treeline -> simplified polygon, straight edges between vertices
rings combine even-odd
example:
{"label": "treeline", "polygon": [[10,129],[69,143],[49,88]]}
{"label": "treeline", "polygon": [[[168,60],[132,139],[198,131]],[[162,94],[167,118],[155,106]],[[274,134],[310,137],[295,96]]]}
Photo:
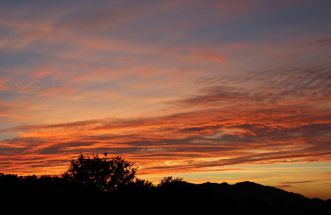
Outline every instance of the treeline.
{"label": "treeline", "polygon": [[12,174],[4,174],[0,173],[0,192],[5,193],[16,193],[20,192],[29,193],[40,193],[87,192],[100,192],[107,193],[130,192],[142,193],[143,192],[152,192],[158,190],[163,190],[171,184],[175,186],[179,184],[188,184],[188,183],[179,178],[166,177],[160,181],[159,185],[155,185],[151,182],[143,179],[136,178],[137,168],[130,162],[118,156],[111,157],[106,154],[103,157],[96,154],[90,155],[81,155],[76,159],[71,161],[68,169],[63,175],[57,176],[50,176],[46,175],[37,177],[36,175],[28,176],[20,176]]}
{"label": "treeline", "polygon": [[194,184],[186,182],[179,178],[166,177],[161,180],[159,184],[155,185],[148,181],[136,177],[137,169],[133,164],[118,156],[112,157],[106,154],[102,156],[96,155],[81,155],[71,161],[68,169],[64,174],[57,176],[20,176],[8,174],[0,174],[0,206],[15,205],[10,207],[11,211],[21,207],[25,209],[32,206],[34,209],[46,205],[53,210],[61,208],[57,213],[63,213],[63,207],[68,208],[74,208],[75,212],[89,208],[93,208],[93,214],[98,209],[103,212],[108,212],[119,208],[122,212],[130,209],[134,211],[140,208],[144,211],[154,206],[158,208],[158,212],[167,211],[172,213],[180,208],[185,215],[188,208],[196,212],[199,211],[203,214],[214,214],[214,212],[221,214],[266,214],[270,215],[319,214],[327,215],[331,214],[331,200],[325,201],[318,199],[310,199],[298,194],[287,192],[283,190],[250,182],[241,182],[233,185],[212,183]]}

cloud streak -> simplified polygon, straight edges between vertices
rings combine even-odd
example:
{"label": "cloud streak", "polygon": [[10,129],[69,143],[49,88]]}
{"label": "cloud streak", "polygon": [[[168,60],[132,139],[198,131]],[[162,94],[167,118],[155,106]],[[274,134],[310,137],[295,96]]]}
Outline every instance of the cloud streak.
{"label": "cloud streak", "polygon": [[[1,156],[5,156],[2,160],[15,160],[17,156],[28,157],[32,154],[39,155],[45,155],[51,157],[60,155],[69,157],[82,152],[106,152],[126,156],[138,162],[141,166],[144,174],[150,174],[161,170],[168,171],[191,171],[195,169],[202,169],[215,166],[224,166],[238,164],[262,162],[277,162],[329,161],[331,150],[328,146],[331,115],[316,116],[313,112],[306,110],[299,113],[284,109],[280,110],[262,108],[257,110],[246,110],[239,113],[230,111],[226,112],[222,109],[217,109],[177,114],[164,117],[138,119],[134,120],[113,120],[109,119],[79,122],[65,124],[19,127],[3,130],[1,132],[15,131],[20,133],[19,138],[3,140],[2,145]],[[31,172],[39,170],[30,167]],[[204,162],[204,159],[216,160]],[[22,166],[22,170],[28,168]]]}
{"label": "cloud streak", "polygon": [[[327,1],[249,1],[192,1],[95,1],[84,0],[79,3],[63,1],[49,2],[32,1],[26,2],[0,1],[0,171],[21,174],[61,174],[67,166],[70,159],[80,153],[104,153],[118,154],[138,163],[140,174],[147,178],[169,174],[186,174],[192,179],[201,181],[220,171],[230,175],[231,180],[239,179],[241,174],[243,180],[259,178],[246,169],[251,165],[260,166],[264,178],[272,178],[264,168],[280,165],[305,165],[312,166],[320,164],[330,167],[331,94],[330,15]],[[274,185],[286,181],[308,181],[306,172],[304,177],[294,180],[288,176],[282,181],[273,178]],[[327,178],[320,167],[316,180]]]}

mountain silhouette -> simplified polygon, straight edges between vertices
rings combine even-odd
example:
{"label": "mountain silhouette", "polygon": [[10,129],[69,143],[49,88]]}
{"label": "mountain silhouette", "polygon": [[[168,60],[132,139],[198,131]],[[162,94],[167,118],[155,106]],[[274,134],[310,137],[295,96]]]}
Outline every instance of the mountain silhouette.
{"label": "mountain silhouette", "polygon": [[247,181],[234,184],[222,183],[209,183],[195,184],[187,182],[180,178],[164,177],[157,186],[143,179],[139,179],[135,176],[137,169],[131,163],[119,157],[101,157],[97,155],[87,156],[80,155],[77,159],[72,161],[67,172],[61,176],[23,176],[0,174],[0,205],[4,207],[11,205],[10,209],[11,213],[20,208],[35,210],[41,206],[52,208],[53,212],[62,213],[70,210],[74,212],[92,210],[93,213],[102,212],[112,212],[116,210],[129,211],[136,213],[150,210],[154,213],[165,212],[169,214],[181,212],[186,214],[190,211],[206,214],[249,214],[294,215],[298,214],[331,215],[331,200],[311,199],[298,194],[285,191],[274,187],[261,185],[256,183]]}

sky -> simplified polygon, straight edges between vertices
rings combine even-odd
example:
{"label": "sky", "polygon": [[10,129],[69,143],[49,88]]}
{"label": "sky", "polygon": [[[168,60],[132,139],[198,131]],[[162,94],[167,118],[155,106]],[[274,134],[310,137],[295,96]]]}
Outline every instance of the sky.
{"label": "sky", "polygon": [[21,1],[17,0],[1,0],[0,5],[0,172],[24,175],[62,174],[69,165],[69,160],[81,153],[105,153],[122,156],[138,165],[138,176],[156,182],[162,177],[170,175],[196,183],[208,181],[234,183],[248,180],[303,194],[309,197],[331,198],[331,2],[327,0],[175,0],[119,0],[115,1],[69,0],[48,1],[42,0]]}

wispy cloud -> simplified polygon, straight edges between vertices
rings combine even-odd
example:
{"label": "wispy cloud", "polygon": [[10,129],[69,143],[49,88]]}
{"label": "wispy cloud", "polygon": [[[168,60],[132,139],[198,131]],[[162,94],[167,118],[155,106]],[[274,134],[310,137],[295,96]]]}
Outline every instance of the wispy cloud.
{"label": "wispy cloud", "polygon": [[[146,173],[150,173],[160,168],[169,171],[188,170],[245,163],[284,161],[301,162],[305,160],[309,161],[329,161],[331,149],[328,145],[328,132],[330,128],[330,115],[317,116],[310,110],[293,111],[289,108],[276,109],[261,108],[257,110],[226,111],[222,109],[216,109],[178,114],[164,117],[147,118],[132,120],[116,120],[106,119],[53,125],[27,126],[3,130],[0,132],[7,132],[11,130],[20,132],[19,138],[3,140],[1,155],[6,155],[5,159],[14,159],[18,156],[26,157],[32,154],[53,156],[54,155],[65,155],[70,156],[83,152],[106,152],[127,156],[140,163]],[[199,159],[217,159],[210,162],[204,162]],[[172,159],[174,163],[170,165],[165,164]],[[37,170],[30,168],[32,172]]]}
{"label": "wispy cloud", "polygon": [[[330,16],[327,1],[249,1],[171,1],[96,1],[85,0],[80,2],[56,1],[0,2],[0,171],[23,174],[61,173],[67,166],[68,160],[79,153],[94,152],[107,152],[124,156],[137,163],[141,175],[192,174],[196,177],[213,172],[235,169],[241,174],[248,165],[304,164],[330,162],[330,98],[331,94]],[[282,181],[295,181],[288,177]],[[303,177],[299,181],[308,181]]]}

